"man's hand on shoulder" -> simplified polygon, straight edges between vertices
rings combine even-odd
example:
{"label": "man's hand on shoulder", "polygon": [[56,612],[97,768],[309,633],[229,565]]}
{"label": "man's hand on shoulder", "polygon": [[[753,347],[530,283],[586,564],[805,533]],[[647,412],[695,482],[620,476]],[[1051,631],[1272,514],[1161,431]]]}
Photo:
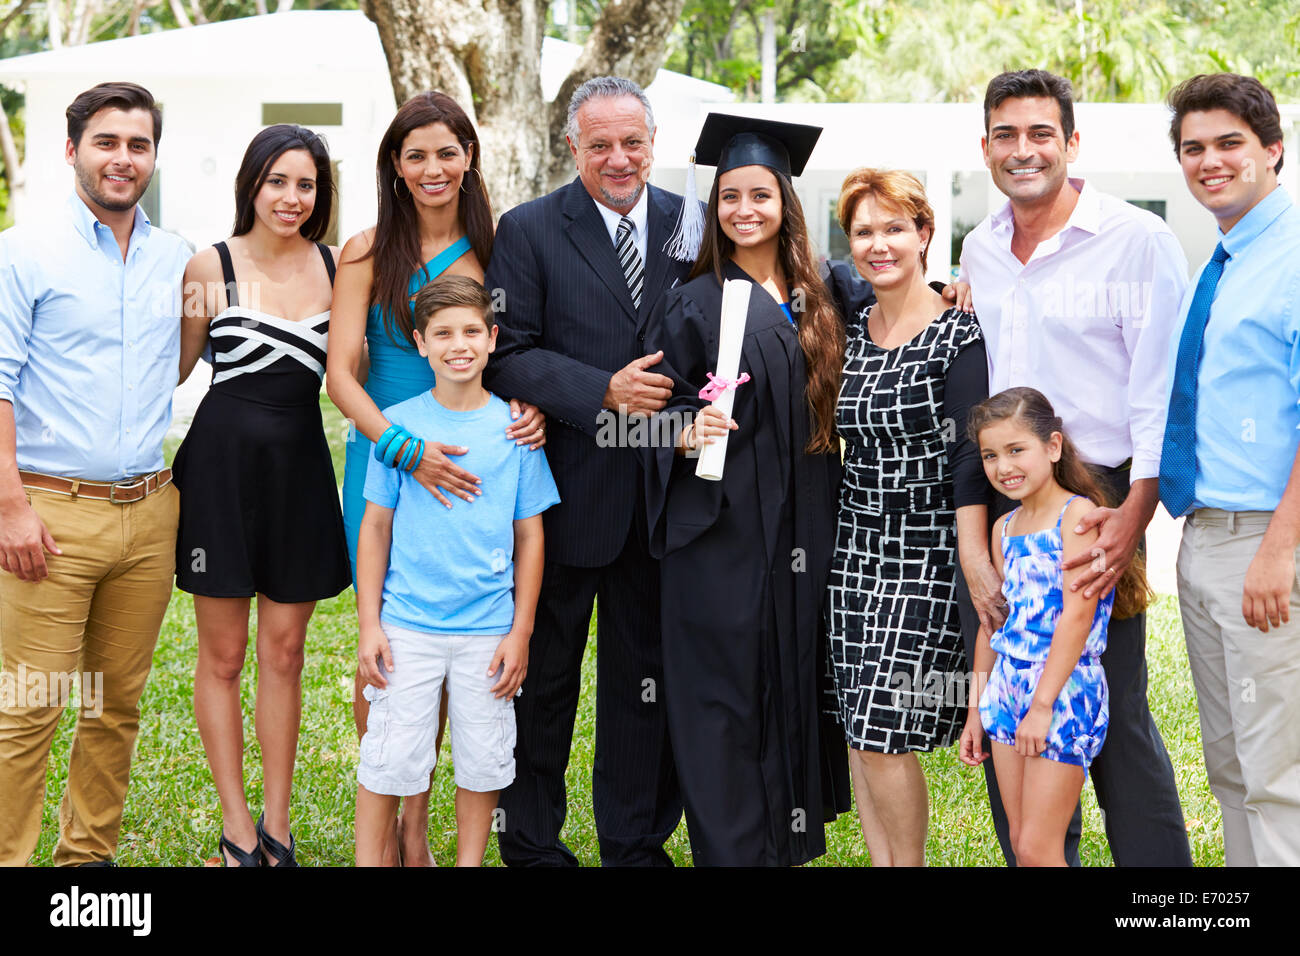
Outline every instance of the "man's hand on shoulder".
{"label": "man's hand on shoulder", "polygon": [[663,409],[672,394],[673,380],[667,376],[645,370],[663,360],[663,352],[659,351],[634,360],[611,377],[603,399],[603,407],[619,413],[650,415]]}
{"label": "man's hand on shoulder", "polygon": [[537,406],[511,398],[509,404],[511,413],[512,423],[506,430],[506,436],[517,445],[528,445],[531,450],[537,450],[546,444],[546,417]]}

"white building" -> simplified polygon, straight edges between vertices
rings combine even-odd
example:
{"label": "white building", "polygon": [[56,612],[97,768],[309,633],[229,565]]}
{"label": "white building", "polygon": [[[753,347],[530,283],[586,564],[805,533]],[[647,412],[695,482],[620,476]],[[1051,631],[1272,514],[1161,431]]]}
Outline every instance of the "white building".
{"label": "white building", "polygon": [[[78,93],[104,80],[130,80],[148,87],[163,108],[164,124],[155,179],[143,203],[152,220],[201,247],[228,236],[234,217],[233,183],[247,143],[264,125],[280,122],[300,123],[325,136],[337,167],[338,209],[337,236],[343,239],[373,223],[375,216],[374,164],[377,146],[396,109],[385,56],[374,24],[357,11],[294,11],[129,37],[0,60],[0,84],[26,91],[26,191],[14,213],[16,222],[37,214],[71,190],[73,174],[63,159],[66,130],[65,108]],[[731,100],[726,88],[662,70],[647,91],[663,116],[695,118],[699,102]],[[546,38],[542,55],[542,95],[552,99],[581,51],[576,45]]]}
{"label": "white building", "polygon": [[[130,79],[147,86],[163,105],[165,120],[156,178],[144,202],[152,219],[200,247],[227,236],[233,219],[233,181],[246,144],[264,124],[296,121],[325,135],[336,163],[339,194],[337,236],[344,238],[374,222],[373,164],[376,146],[395,109],[386,62],[375,26],[359,12],[296,11],[162,32],[0,60],[0,83],[26,90],[26,192],[14,215],[20,220],[47,208],[71,187],[71,171],[63,162],[66,105],[83,89],[108,79]],[[825,130],[804,175],[796,182],[816,245],[829,256],[845,258],[848,246],[834,221],[833,208],[843,177],[854,167],[869,165],[912,170],[926,183],[937,218],[935,249],[944,249],[1003,201],[985,170],[979,146],[983,114],[979,104],[736,104],[724,87],[661,70],[648,90],[657,118],[655,182],[677,191],[683,187],[687,159],[707,112],[716,109],[823,126]],[[1167,218],[1193,264],[1207,257],[1215,243],[1212,221],[1187,193],[1167,135],[1167,110],[1161,105],[1083,104],[1075,108],[1082,149],[1072,170],[1105,191],[1145,205]],[[579,54],[579,46],[547,38],[542,52],[542,94],[552,99]],[[1293,195],[1300,195],[1300,105],[1282,106],[1288,161],[1281,176]],[[700,168],[699,183],[702,199],[712,183],[712,169]],[[946,274],[945,256],[930,256],[935,277]]]}

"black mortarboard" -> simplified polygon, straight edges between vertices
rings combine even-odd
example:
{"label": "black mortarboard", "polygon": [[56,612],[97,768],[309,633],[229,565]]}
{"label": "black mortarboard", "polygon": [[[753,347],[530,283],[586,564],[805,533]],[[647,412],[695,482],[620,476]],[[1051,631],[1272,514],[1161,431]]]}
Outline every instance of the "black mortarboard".
{"label": "black mortarboard", "polygon": [[688,166],[683,208],[676,229],[664,247],[666,254],[683,261],[695,262],[703,233],[703,217],[698,198],[694,170],[696,163],[716,167],[718,175],[747,165],[761,165],[785,177],[787,181],[801,174],[822,131],[819,127],[730,114],[709,113],[703,126]]}
{"label": "black mortarboard", "polygon": [[695,163],[717,167],[718,174],[747,165],[761,165],[790,178],[801,174],[822,131],[820,127],[728,114],[710,113],[706,119],[695,147]]}

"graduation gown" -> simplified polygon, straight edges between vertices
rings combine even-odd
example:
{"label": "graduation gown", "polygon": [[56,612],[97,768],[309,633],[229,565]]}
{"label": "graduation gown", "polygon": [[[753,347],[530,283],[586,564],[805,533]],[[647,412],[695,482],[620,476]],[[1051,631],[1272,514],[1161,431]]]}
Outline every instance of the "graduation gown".
{"label": "graduation gown", "polygon": [[[664,699],[696,865],[796,865],[825,853],[823,821],[849,806],[844,732],[822,709],[829,676],[823,619],[825,589],[835,542],[839,454],[806,454],[812,419],[805,397],[806,363],[793,326],[767,291],[757,284],[752,291],[739,369],[751,378],[737,389],[723,480],[714,482],[694,477],[695,461],[664,447],[648,450],[646,475],[651,554],[661,559]],[[674,395],[665,411],[686,419],[706,403],[697,394],[716,370],[722,288],[709,273],[669,292],[648,325],[646,351],[664,350],[660,372],[674,378]],[[750,279],[730,261],[724,271],[728,279]]]}

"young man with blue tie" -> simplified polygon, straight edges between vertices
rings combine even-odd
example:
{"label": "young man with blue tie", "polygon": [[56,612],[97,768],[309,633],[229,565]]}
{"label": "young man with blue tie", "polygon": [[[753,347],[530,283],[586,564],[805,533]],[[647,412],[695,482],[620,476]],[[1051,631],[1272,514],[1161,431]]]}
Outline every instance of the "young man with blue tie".
{"label": "young man with blue tie", "polygon": [[1171,138],[1190,192],[1217,219],[1220,241],[1187,294],[1172,345],[1169,408],[1159,478],[1161,500],[1172,516],[1187,515],[1177,566],[1181,614],[1196,689],[1208,779],[1222,810],[1227,865],[1300,865],[1300,703],[1296,676],[1300,653],[1300,592],[1295,578],[1300,532],[1300,211],[1277,181],[1283,158],[1282,125],[1273,95],[1254,78],[1225,73],[1193,77],[1170,92]]}

